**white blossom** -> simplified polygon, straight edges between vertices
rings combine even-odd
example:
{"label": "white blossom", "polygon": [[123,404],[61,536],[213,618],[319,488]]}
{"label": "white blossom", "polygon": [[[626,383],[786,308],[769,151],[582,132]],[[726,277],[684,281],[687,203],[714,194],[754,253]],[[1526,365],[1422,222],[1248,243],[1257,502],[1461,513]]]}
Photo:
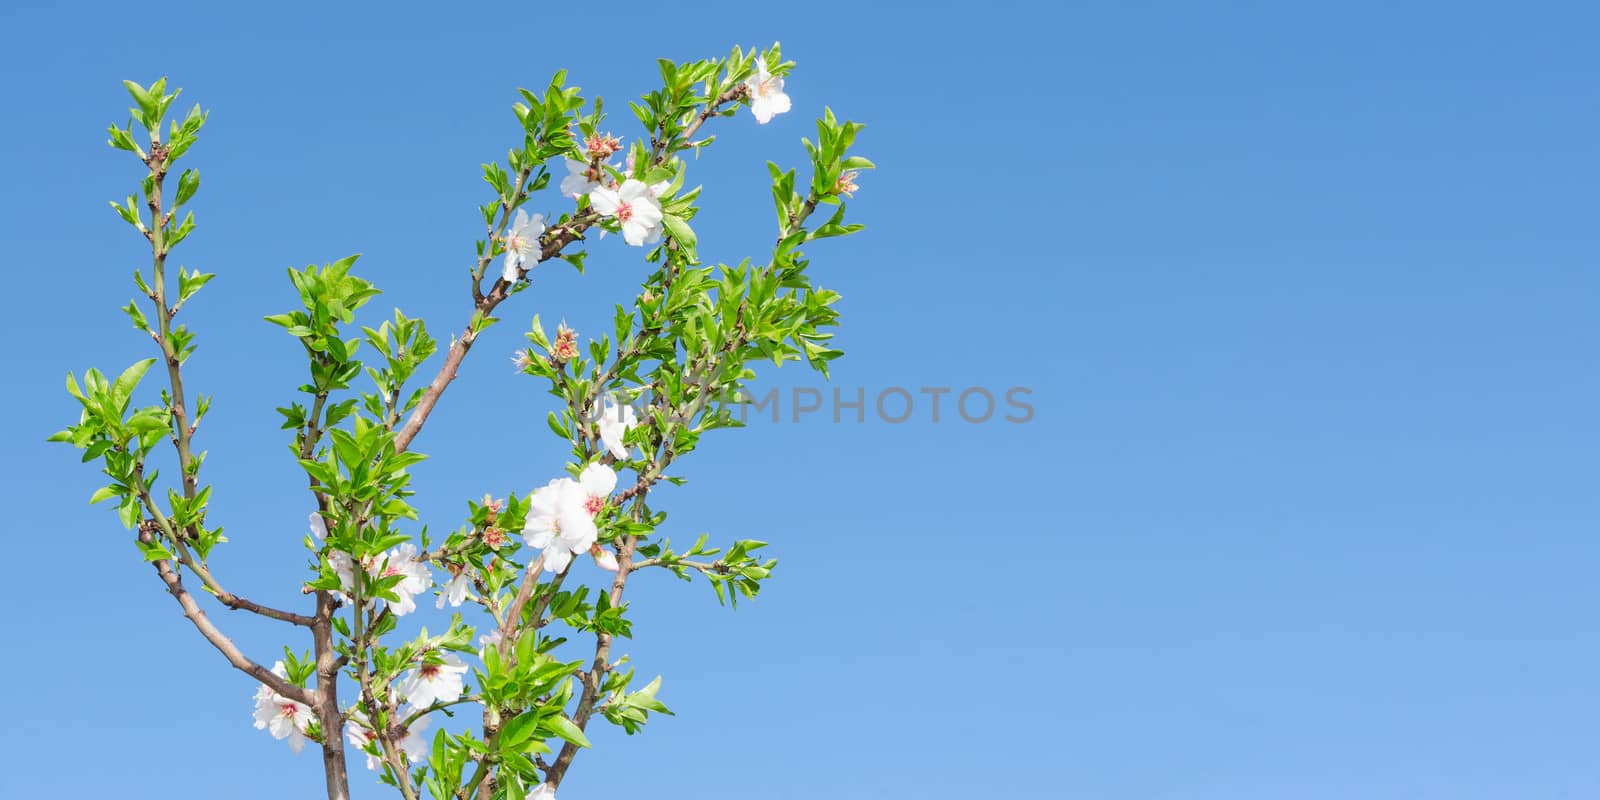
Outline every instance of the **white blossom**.
{"label": "white blossom", "polygon": [[[385,765],[377,735],[363,720],[353,720],[346,725],[346,738],[349,743],[362,751],[368,770],[381,771]],[[422,733],[431,725],[431,717],[423,716],[409,724],[404,736],[397,744],[413,767],[426,760],[430,749],[429,741]],[[401,719],[408,716],[416,710],[408,707],[401,710]]]}
{"label": "white blossom", "polygon": [[327,538],[328,532],[325,521],[320,512],[312,512],[309,516],[310,531],[317,541],[321,541]]}
{"label": "white blossom", "polygon": [[480,648],[480,656],[482,656],[485,650],[490,647],[498,645],[502,639],[501,631],[497,628],[487,634],[479,635],[478,641]]}
{"label": "white blossom", "polygon": [[[629,405],[616,403],[612,398],[607,397],[602,412],[598,415],[597,428],[602,442],[613,457],[623,461],[631,456],[623,441],[625,433],[638,425],[638,418],[633,408]],[[595,416],[591,408],[591,417]]]}
{"label": "white blossom", "polygon": [[509,283],[517,281],[520,269],[525,263],[530,266],[538,262],[542,253],[539,238],[544,232],[546,228],[543,215],[535,214],[530,217],[524,209],[519,209],[512,225],[503,238],[504,257],[502,278]]}
{"label": "white blossom", "polygon": [[562,195],[576,199],[588,194],[602,185],[601,179],[604,175],[603,169],[597,166],[592,168],[589,163],[567,158],[565,163],[569,174],[562,180],[559,189]]}
{"label": "white blossom", "polygon": [[620,568],[616,556],[612,550],[606,547],[597,544],[591,549],[591,553],[597,566],[601,569],[610,572],[617,572]]}
{"label": "white blossom", "polygon": [[629,178],[616,188],[601,186],[590,191],[590,202],[598,212],[608,217],[615,217],[620,224],[625,241],[631,245],[638,246],[655,243],[661,239],[663,228],[662,217],[663,213],[659,201],[651,187],[636,179]]}
{"label": "white blossom", "polygon": [[351,555],[345,552],[335,550],[328,553],[327,558],[329,566],[333,568],[339,578],[341,591],[337,593],[346,603],[352,602],[352,595],[355,585],[355,562]]}
{"label": "white blossom", "polygon": [[407,542],[386,554],[381,571],[375,577],[405,576],[402,581],[391,589],[397,596],[397,600],[386,601],[388,607],[395,616],[405,616],[416,609],[415,596],[429,589],[433,584],[432,574],[423,562],[415,544]]}
{"label": "white blossom", "polygon": [[377,734],[364,724],[353,721],[346,726],[346,738],[349,743],[362,751],[365,758],[367,769],[374,771],[381,771],[383,767],[383,760],[381,755],[377,755],[367,749],[368,745],[377,748]]}
{"label": "white blossom", "polygon": [[596,462],[585,467],[578,475],[578,484],[585,492],[585,508],[591,515],[596,514],[602,509],[611,492],[616,488],[617,476],[615,470],[607,465]]}
{"label": "white blossom", "polygon": [[570,478],[560,478],[533,492],[529,499],[531,507],[522,533],[529,546],[541,549],[543,570],[555,573],[563,572],[570,563],[573,555],[589,549],[597,539],[598,533],[592,514],[587,509],[588,496],[580,484]]}
{"label": "white blossom", "polygon": [[463,679],[468,667],[457,655],[447,653],[442,656],[442,663],[424,663],[404,674],[395,688],[406,702],[417,708],[426,708],[437,702],[453,702],[459,699],[464,690]]}
{"label": "white blossom", "polygon": [[784,78],[770,74],[764,58],[756,58],[756,74],[746,79],[745,83],[750,99],[750,108],[759,124],[767,124],[776,114],[788,112],[791,107],[791,100],[784,91]]}
{"label": "white blossom", "polygon": [[[401,749],[413,767],[427,760],[430,748],[430,743],[423,733],[431,723],[431,718],[425,715],[409,724],[405,735],[398,744]],[[408,708],[401,716],[408,716],[413,710]]]}
{"label": "white blossom", "polygon": [[[275,739],[287,739],[291,750],[296,753],[301,752],[308,741],[304,733],[314,717],[311,709],[306,705],[284,697],[262,683],[255,694],[254,728],[267,730]],[[287,680],[285,664],[280,660],[273,665],[272,673]]]}
{"label": "white blossom", "polygon": [[442,609],[447,601],[453,607],[460,607],[469,594],[471,587],[471,579],[464,571],[454,576],[445,586],[441,592],[436,603],[436,608]]}
{"label": "white blossom", "polygon": [[548,783],[541,783],[530,791],[526,796],[525,800],[556,800],[556,789]]}

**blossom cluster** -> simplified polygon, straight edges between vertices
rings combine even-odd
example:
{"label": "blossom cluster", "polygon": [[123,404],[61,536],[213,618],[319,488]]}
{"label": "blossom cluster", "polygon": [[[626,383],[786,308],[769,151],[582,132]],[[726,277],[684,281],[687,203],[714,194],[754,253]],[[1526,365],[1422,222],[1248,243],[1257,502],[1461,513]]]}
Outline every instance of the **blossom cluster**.
{"label": "blossom cluster", "polygon": [[[619,183],[610,173],[615,168],[606,160],[622,148],[620,140],[612,135],[597,133],[586,138],[584,145],[585,160],[566,159],[568,174],[560,184],[561,194],[574,199],[588,198],[592,208],[604,217],[616,220],[628,245],[641,246],[660,241],[664,228],[661,198],[669,188],[671,182],[646,183],[633,177],[624,177]],[[766,124],[776,115],[790,110],[792,101],[784,91],[784,78],[771,74],[764,60],[756,59],[756,73],[745,80],[743,85],[752,113],[760,124]],[[631,152],[620,172],[625,176],[631,176],[635,171]],[[507,269],[510,276],[511,250],[507,245]]]}
{"label": "blossom cluster", "polygon": [[[287,739],[290,747],[295,753],[301,752],[306,745],[308,728],[315,716],[310,708],[304,704],[284,697],[266,685],[261,683],[255,694],[254,728],[267,730],[274,738],[280,740]],[[275,663],[272,669],[273,674],[281,678],[288,679],[284,662],[280,660]]]}
{"label": "blossom cluster", "polygon": [[[363,751],[368,769],[380,772],[383,768],[383,759],[378,742],[378,734],[362,721],[351,720],[345,730],[347,742]],[[420,763],[426,760],[430,748],[428,740],[422,735],[431,723],[431,719],[424,714],[408,724],[404,735],[397,744],[400,750],[411,763]],[[402,714],[407,716],[411,709],[402,709]]]}
{"label": "blossom cluster", "polygon": [[[407,541],[391,551],[361,559],[361,566],[370,579],[388,578],[400,575],[403,579],[390,590],[396,595],[396,599],[385,601],[388,610],[396,616],[405,616],[416,609],[415,597],[433,587],[433,577],[416,545]],[[335,550],[329,553],[328,562],[339,576],[341,591],[337,594],[347,603],[353,602],[351,595],[355,587],[356,561],[349,553]],[[453,583],[447,587],[446,595],[460,589]],[[320,515],[312,514],[313,520],[318,519]]]}
{"label": "blossom cluster", "polygon": [[541,551],[542,566],[545,572],[560,573],[567,569],[575,555],[590,551],[600,567],[614,572],[618,567],[614,554],[598,545],[598,529],[595,518],[603,509],[617,482],[616,472],[608,466],[596,462],[584,468],[576,480],[566,477],[552,480],[545,486],[534,491],[530,498],[531,508],[522,533],[528,545]]}

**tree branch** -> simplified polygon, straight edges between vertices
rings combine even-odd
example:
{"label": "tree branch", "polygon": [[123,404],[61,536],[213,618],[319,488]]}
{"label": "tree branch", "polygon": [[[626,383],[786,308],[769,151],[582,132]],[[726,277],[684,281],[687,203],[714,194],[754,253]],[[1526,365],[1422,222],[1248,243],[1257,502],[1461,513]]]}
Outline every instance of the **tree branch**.
{"label": "tree branch", "polygon": [[[153,565],[168,591],[178,602],[185,615],[211,645],[224,655],[232,666],[256,679],[284,697],[311,706],[315,702],[311,692],[288,682],[264,666],[245,656],[231,640],[216,627],[184,586],[180,577],[168,559],[156,559]],[[153,543],[154,538],[147,528],[139,533],[139,540],[147,544]]]}
{"label": "tree branch", "polygon": [[[469,323],[462,335],[453,342],[440,369],[396,438],[396,451],[403,452],[420,431],[442,394],[454,379],[461,364],[479,332]],[[528,270],[537,263],[556,258],[567,244],[583,239],[583,233],[599,221],[599,217],[592,212],[586,212],[546,232],[542,238],[541,259],[519,270],[519,276],[525,276]],[[697,114],[695,120],[679,135],[678,140],[687,141],[712,117],[717,115],[723,105],[743,97],[748,90],[742,83],[719,94]],[[487,295],[476,298],[482,274],[482,265],[474,274],[473,290],[475,295],[474,319],[487,317],[499,303],[508,298],[513,284],[500,277]],[[669,155],[667,142],[657,142],[652,151],[652,164],[660,166]],[[504,204],[500,226],[503,231],[512,204]],[[521,193],[521,180],[517,189]]]}

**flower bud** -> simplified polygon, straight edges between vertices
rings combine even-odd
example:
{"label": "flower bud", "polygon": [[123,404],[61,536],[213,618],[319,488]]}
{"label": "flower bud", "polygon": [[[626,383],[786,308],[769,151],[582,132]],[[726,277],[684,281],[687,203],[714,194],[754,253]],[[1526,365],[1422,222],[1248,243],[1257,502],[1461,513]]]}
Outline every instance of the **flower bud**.
{"label": "flower bud", "polygon": [[505,531],[497,527],[492,526],[485,529],[483,536],[484,543],[492,549],[498,549],[509,542],[509,538]]}
{"label": "flower bud", "polygon": [[621,143],[618,138],[609,134],[601,134],[597,133],[588,137],[585,142],[585,149],[591,159],[604,160],[621,149]]}
{"label": "flower bud", "polygon": [[578,349],[576,345],[576,332],[563,324],[559,327],[557,336],[551,347],[551,357],[554,362],[559,365],[576,358],[578,354]]}
{"label": "flower bud", "polygon": [[841,174],[836,181],[832,191],[836,195],[851,196],[859,189],[855,181],[858,173],[854,171],[849,171]]}

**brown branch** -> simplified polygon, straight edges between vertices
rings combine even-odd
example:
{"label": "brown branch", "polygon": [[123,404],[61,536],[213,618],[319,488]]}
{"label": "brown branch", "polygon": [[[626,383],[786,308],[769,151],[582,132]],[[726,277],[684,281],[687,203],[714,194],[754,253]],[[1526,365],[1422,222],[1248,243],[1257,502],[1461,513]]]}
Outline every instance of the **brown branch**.
{"label": "brown branch", "polygon": [[509,646],[520,627],[522,612],[538,585],[543,563],[542,554],[527,566],[522,585],[507,611],[499,629],[501,639],[497,649],[503,658],[509,652]]}
{"label": "brown branch", "polygon": [[326,786],[329,800],[348,800],[348,777],[343,736],[345,719],[337,697],[339,667],[336,662],[332,631],[332,619],[338,603],[332,594],[325,590],[316,592],[317,612],[315,622],[312,627],[317,679],[314,708],[318,716],[323,734],[322,744]]}
{"label": "brown branch", "polygon": [[[583,688],[579,703],[572,716],[572,722],[581,730],[585,729],[592,715],[605,673],[610,670],[609,655],[613,637],[609,633],[597,632],[594,659],[589,670],[581,674]],[[618,569],[609,593],[612,607],[619,605],[627,579],[632,569],[632,561],[636,539],[628,535],[618,550]],[[545,772],[545,781],[553,786],[558,787],[580,747],[569,741],[564,744],[556,759]]]}
{"label": "brown branch", "polygon": [[[256,679],[284,697],[311,706],[315,701],[310,691],[292,684],[275,674],[268,668],[244,655],[233,641],[219,630],[184,586],[180,578],[169,559],[156,559],[153,565],[168,591],[178,602],[185,615],[208,642],[220,652],[234,667]],[[155,537],[147,530],[141,530],[138,540],[147,544],[153,543]]]}

